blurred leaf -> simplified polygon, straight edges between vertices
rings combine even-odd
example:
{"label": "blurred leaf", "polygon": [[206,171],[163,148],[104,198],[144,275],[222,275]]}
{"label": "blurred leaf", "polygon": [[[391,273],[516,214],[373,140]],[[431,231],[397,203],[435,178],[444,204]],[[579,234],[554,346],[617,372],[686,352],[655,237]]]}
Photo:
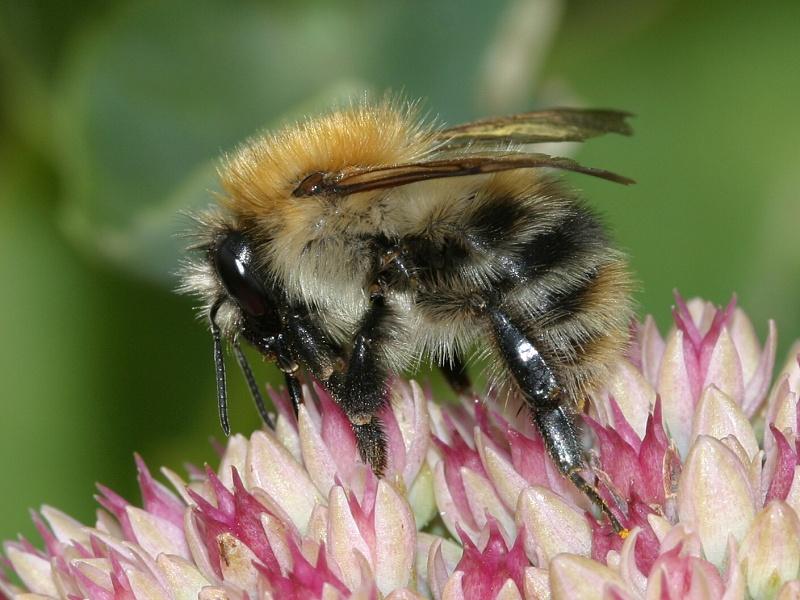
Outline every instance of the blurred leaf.
{"label": "blurred leaf", "polygon": [[98,297],[90,276],[82,270],[48,218],[46,198],[52,191],[46,176],[19,148],[10,148],[3,144],[0,148],[0,275],[5,291],[0,297],[0,380],[2,384],[3,417],[0,421],[0,454],[3,458],[4,493],[0,495],[0,539],[10,538],[23,528],[26,533],[34,531],[26,512],[32,507],[57,500],[84,519],[93,513],[83,500],[94,478],[101,474],[104,458],[95,427],[93,397],[96,387],[93,375],[98,336],[91,324],[91,316],[97,311]]}
{"label": "blurred leaf", "polygon": [[77,25],[83,25],[107,6],[98,0],[78,0],[68,3],[34,0],[23,2],[0,0],[0,80],[4,83],[0,89],[0,103],[4,114],[0,115],[0,127],[7,127],[12,134],[24,139],[26,144],[35,148],[45,156],[52,152],[51,91],[54,76],[58,70],[73,29]]}
{"label": "blurred leaf", "polygon": [[[213,159],[295,103],[345,76],[341,64],[351,69],[358,63],[352,53],[359,44],[344,15],[319,8],[300,14],[296,11],[276,12],[245,3],[233,11],[225,4],[208,1],[136,4],[119,11],[108,22],[85,33],[68,68],[59,112],[60,158],[67,191],[62,218],[69,234],[92,253],[111,259],[136,272],[165,281],[175,269],[179,243],[171,235],[185,225],[175,216],[178,208],[209,202],[208,189],[214,188]],[[340,36],[323,35],[329,25],[344,33]]]}
{"label": "blurred leaf", "polygon": [[[363,76],[398,92],[406,82],[408,92],[453,99],[452,113],[464,115],[473,91],[453,84],[471,79],[499,8],[493,5],[466,11],[454,0],[430,7],[421,1],[409,6],[388,2],[342,8],[317,5],[268,7],[246,1],[232,5],[212,0],[134,4],[117,11],[104,22],[84,32],[67,67],[58,113],[61,170],[64,176],[66,197],[61,217],[68,234],[93,255],[108,259],[128,270],[159,281],[171,281],[182,245],[173,234],[186,226],[176,215],[179,209],[207,204],[215,186],[214,161],[218,155],[288,110],[314,113],[337,97],[362,92],[364,87],[345,84]],[[449,49],[436,53],[434,47]]]}

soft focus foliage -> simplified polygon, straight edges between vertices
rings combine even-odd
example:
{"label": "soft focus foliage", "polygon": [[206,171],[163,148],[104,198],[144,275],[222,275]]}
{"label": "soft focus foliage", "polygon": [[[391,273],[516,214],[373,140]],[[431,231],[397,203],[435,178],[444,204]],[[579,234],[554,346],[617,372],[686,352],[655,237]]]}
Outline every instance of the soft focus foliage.
{"label": "soft focus foliage", "polygon": [[[799,123],[795,105],[800,89],[798,21],[800,5],[788,0],[772,2],[768,11],[753,3],[618,0],[609,3],[514,0],[465,4],[459,1],[223,2],[219,0],[24,2],[0,1],[0,273],[5,293],[0,298],[0,370],[5,408],[0,430],[4,485],[15,492],[0,496],[0,538],[33,531],[24,511],[44,499],[87,521],[91,517],[83,497],[97,478],[132,497],[132,484],[123,474],[132,449],[139,449],[153,464],[201,463],[207,456],[206,438],[216,430],[209,337],[193,319],[189,300],[173,297],[170,275],[182,243],[170,234],[183,227],[177,210],[210,201],[216,157],[253,132],[362,90],[401,90],[447,122],[553,104],[619,107],[636,113],[634,139],[601,139],[580,150],[582,160],[632,176],[640,183],[628,189],[584,179],[574,180],[607,216],[643,285],[640,302],[666,326],[668,315],[662,300],[673,286],[723,302],[733,288],[760,324],[774,316],[788,332],[800,330],[800,255],[796,243]],[[256,419],[239,378],[232,378],[232,419],[241,431],[255,426]],[[258,378],[279,380],[274,369],[262,368]]]}

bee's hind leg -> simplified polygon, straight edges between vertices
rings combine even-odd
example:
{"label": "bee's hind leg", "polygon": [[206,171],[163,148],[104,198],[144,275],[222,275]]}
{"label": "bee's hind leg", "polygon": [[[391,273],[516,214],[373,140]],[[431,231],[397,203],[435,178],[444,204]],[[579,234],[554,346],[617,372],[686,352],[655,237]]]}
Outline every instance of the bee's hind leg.
{"label": "bee's hind leg", "polygon": [[508,369],[521,391],[551,457],[561,473],[572,481],[606,515],[615,531],[624,537],[627,532],[595,487],[589,484],[580,473],[588,467],[584,459],[583,450],[579,441],[573,415],[565,404],[561,389],[552,370],[525,333],[508,315],[499,308],[486,308],[491,323],[495,343]]}

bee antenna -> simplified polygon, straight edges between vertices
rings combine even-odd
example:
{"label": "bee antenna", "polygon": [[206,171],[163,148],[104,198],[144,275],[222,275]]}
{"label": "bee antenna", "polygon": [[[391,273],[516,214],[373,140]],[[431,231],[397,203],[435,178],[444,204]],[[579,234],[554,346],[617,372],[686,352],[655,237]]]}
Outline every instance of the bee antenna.
{"label": "bee antenna", "polygon": [[210,309],[208,315],[213,341],[213,352],[215,368],[215,375],[217,391],[217,399],[220,423],[226,437],[230,435],[230,428],[228,416],[227,399],[226,375],[221,335],[220,329],[216,321],[217,314],[219,309],[223,303],[223,300],[217,300]]}
{"label": "bee antenna", "polygon": [[242,349],[238,341],[233,341],[233,348],[237,361],[243,373],[258,411],[262,419],[269,427],[274,429],[274,425],[265,405],[264,399],[255,380],[252,370]]}

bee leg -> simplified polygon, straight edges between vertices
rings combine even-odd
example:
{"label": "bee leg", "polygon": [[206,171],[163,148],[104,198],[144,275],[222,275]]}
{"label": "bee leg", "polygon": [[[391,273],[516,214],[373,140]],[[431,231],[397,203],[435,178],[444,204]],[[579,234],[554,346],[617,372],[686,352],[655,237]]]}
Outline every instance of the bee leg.
{"label": "bee leg", "polygon": [[335,386],[337,399],[352,425],[361,459],[370,466],[377,476],[382,476],[386,466],[387,459],[386,448],[387,444],[382,424],[377,414],[388,402],[386,383],[387,377],[382,355],[381,348],[387,337],[387,320],[391,314],[381,289],[372,289],[370,295],[370,305],[359,323],[353,343],[351,355],[341,385]]}
{"label": "bee leg", "polygon": [[593,502],[598,505],[609,520],[614,530],[623,537],[628,533],[595,488],[582,477],[580,472],[588,468],[583,455],[583,450],[578,439],[574,418],[565,405],[563,391],[558,384],[552,370],[521,328],[517,325],[498,307],[487,308],[487,313],[491,321],[495,341],[503,359],[521,391],[551,457],[561,473],[570,480]]}
{"label": "bee leg", "polygon": [[337,365],[342,361],[339,348],[323,333],[307,310],[302,307],[293,306],[285,317],[285,330],[280,337],[282,342],[276,353],[279,366],[284,373],[285,381],[296,415],[302,400],[302,388],[297,377],[298,364],[291,356],[296,356],[303,364],[323,385],[327,385]]}
{"label": "bee leg", "polygon": [[301,385],[297,377],[294,373],[284,373],[285,384],[291,400],[295,416],[297,418],[299,411],[299,407],[303,400]]}
{"label": "bee leg", "polygon": [[471,389],[471,382],[464,363],[459,356],[454,356],[451,361],[446,361],[439,366],[442,373],[450,386],[457,395],[462,395],[470,393]]}

